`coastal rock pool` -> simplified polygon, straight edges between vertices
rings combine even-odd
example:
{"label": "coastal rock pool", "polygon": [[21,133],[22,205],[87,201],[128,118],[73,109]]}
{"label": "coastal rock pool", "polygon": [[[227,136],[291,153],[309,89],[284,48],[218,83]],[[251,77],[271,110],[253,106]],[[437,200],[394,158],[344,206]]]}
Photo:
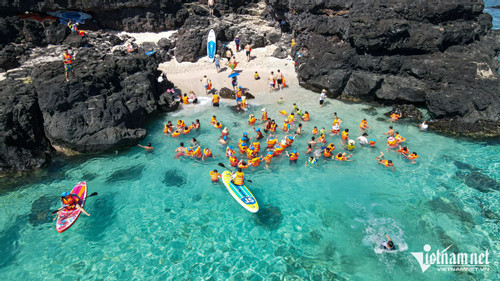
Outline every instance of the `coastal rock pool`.
{"label": "coastal rock pool", "polygon": [[[269,94],[258,105],[250,101],[249,111],[238,113],[232,107],[233,101],[223,101],[221,108],[213,108],[202,98],[202,104],[186,106],[178,111],[158,118],[149,124],[147,137],[142,144],[152,142],[155,151],[148,153],[137,147],[97,156],[91,156],[50,167],[50,172],[42,172],[28,183],[14,187],[3,184],[0,195],[0,243],[3,253],[0,257],[0,280],[459,280],[498,280],[499,218],[500,144],[496,141],[468,141],[420,131],[414,124],[401,122],[392,124],[407,140],[407,145],[420,156],[414,164],[386,148],[384,133],[390,124],[384,114],[389,108],[329,100],[321,109],[313,93],[293,85],[282,92]],[[258,116],[264,106],[280,127],[283,121],[280,110],[291,111],[293,102],[311,114],[311,122],[302,122],[304,135],[297,137],[292,147],[300,152],[298,164],[291,166],[285,154],[273,159],[268,169],[264,165],[246,170],[247,184],[262,208],[256,215],[248,212],[234,200],[221,183],[213,185],[208,172],[214,169],[223,170],[217,163],[229,165],[224,148],[216,143],[221,132],[208,124],[213,114],[230,130],[230,144],[234,147],[244,131],[255,137],[254,129],[246,123],[250,112]],[[337,112],[353,139],[361,135],[358,122],[367,117],[370,127],[367,133],[377,141],[376,148],[356,146],[351,163],[320,159],[318,167],[305,167],[305,149],[313,127],[331,129],[333,112]],[[424,245],[431,245],[432,251],[447,249],[455,253],[480,253],[488,250],[491,254],[487,269],[475,271],[442,271],[434,264],[424,273],[412,252],[423,252]],[[85,208],[92,216],[83,216],[66,232],[58,235],[49,213],[58,207],[60,194],[82,180],[87,180],[90,193],[99,192],[97,196],[89,198]],[[185,158],[175,159],[174,150],[182,140],[186,145],[193,136],[204,147],[211,148],[215,158],[203,161]],[[187,124],[200,118],[201,130],[176,139],[163,135],[163,123],[183,119]],[[385,169],[374,159],[381,151],[395,163],[396,171]],[[389,252],[380,249],[388,233],[398,248]],[[337,144],[336,152],[342,151],[339,137],[327,135],[327,141]],[[277,130],[280,140],[286,134],[281,130]],[[286,101],[282,104],[276,103],[280,96]],[[263,127],[259,120],[255,127]]]}

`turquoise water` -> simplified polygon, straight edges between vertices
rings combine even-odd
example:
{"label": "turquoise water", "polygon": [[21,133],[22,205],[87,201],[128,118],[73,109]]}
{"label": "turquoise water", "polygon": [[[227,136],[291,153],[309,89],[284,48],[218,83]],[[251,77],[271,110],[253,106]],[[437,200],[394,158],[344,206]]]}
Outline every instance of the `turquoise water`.
{"label": "turquoise water", "polygon": [[[383,115],[389,108],[377,108],[369,114],[364,111],[369,105],[349,104],[330,100],[323,108],[319,108],[316,95],[293,86],[278,95],[285,97],[285,104],[277,105],[278,94],[268,97],[269,104],[254,105],[244,114],[237,114],[227,103],[216,109],[210,107],[206,98],[198,105],[192,105],[151,122],[144,143],[151,142],[155,148],[153,154],[136,147],[104,155],[79,159],[69,163],[59,160],[29,184],[2,189],[0,196],[0,245],[3,253],[0,257],[0,280],[393,280],[420,280],[499,279],[498,253],[500,249],[498,225],[500,200],[497,189],[500,178],[499,142],[472,142],[419,131],[413,124],[396,123],[395,128],[407,138],[410,149],[420,155],[416,165],[386,149],[383,140],[389,124]],[[244,130],[253,133],[246,123],[249,113],[259,114],[263,106],[282,126],[278,111],[291,109],[292,101],[311,113],[311,121],[304,124],[305,136],[297,137],[293,146],[301,153],[298,165],[290,166],[285,154],[273,161],[268,169],[261,167],[247,170],[247,185],[259,202],[260,211],[255,215],[242,208],[222,186],[210,183],[209,171],[218,167],[217,162],[228,164],[223,148],[215,145],[220,132],[207,124],[214,113],[229,128],[233,146]],[[350,128],[352,138],[360,135],[359,121],[366,116],[372,129],[367,132],[378,140],[377,148],[359,148],[354,153],[354,162],[320,161],[317,168],[304,167],[306,141],[310,139],[312,126],[330,128],[334,110],[343,120],[342,128]],[[489,249],[491,262],[488,272],[463,273],[439,272],[435,266],[423,273],[410,252],[421,252],[425,243],[442,250],[452,244],[455,252],[477,252]],[[58,195],[82,180],[88,181],[89,192],[99,192],[98,196],[89,199],[85,208],[92,216],[82,216],[70,230],[59,235],[55,230],[55,222],[50,221],[49,212],[58,206]],[[182,140],[186,142],[195,136],[203,147],[210,147],[216,157],[210,160],[174,159],[174,150]],[[188,122],[201,119],[201,131],[175,139],[162,135],[163,122],[179,118]],[[381,150],[395,162],[396,172],[384,169],[374,160]],[[379,246],[388,233],[398,246],[399,251],[388,253],[380,250]],[[339,137],[328,136],[327,141],[332,141],[340,148]]]}
{"label": "turquoise water", "polygon": [[484,0],[485,6],[485,7],[484,11],[492,15],[493,17],[493,29],[500,29],[500,0]]}

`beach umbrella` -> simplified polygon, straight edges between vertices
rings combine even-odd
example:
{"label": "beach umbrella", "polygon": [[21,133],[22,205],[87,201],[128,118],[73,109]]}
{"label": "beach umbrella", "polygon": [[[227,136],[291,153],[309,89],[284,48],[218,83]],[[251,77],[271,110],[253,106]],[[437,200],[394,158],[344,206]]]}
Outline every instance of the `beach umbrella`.
{"label": "beach umbrella", "polygon": [[239,74],[238,72],[237,72],[233,72],[235,73],[232,73],[227,77],[232,78],[240,75]]}

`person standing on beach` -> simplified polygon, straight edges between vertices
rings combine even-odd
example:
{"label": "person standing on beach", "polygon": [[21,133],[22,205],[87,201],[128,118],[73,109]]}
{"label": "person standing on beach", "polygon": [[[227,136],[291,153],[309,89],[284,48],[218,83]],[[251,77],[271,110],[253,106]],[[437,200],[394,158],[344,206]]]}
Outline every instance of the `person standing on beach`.
{"label": "person standing on beach", "polygon": [[239,48],[240,42],[239,36],[236,36],[234,40],[236,47],[236,52],[239,52]]}
{"label": "person standing on beach", "polygon": [[321,107],[322,107],[327,96],[326,95],[326,90],[324,89],[322,89],[320,96],[319,102],[320,106]]}
{"label": "person standing on beach", "polygon": [[268,77],[269,87],[269,93],[275,89],[274,74],[274,72],[271,72],[270,76]]}
{"label": "person standing on beach", "polygon": [[237,66],[237,62],[236,61],[235,56],[232,56],[228,63],[230,68],[232,69],[232,71],[233,73],[236,66]]}
{"label": "person standing on beach", "polygon": [[228,60],[228,65],[229,63],[229,62],[231,59],[233,55],[232,50],[229,48],[227,48],[226,53],[226,57]]}
{"label": "person standing on beach", "polygon": [[246,55],[247,59],[247,63],[250,59],[250,57],[251,51],[252,49],[250,44],[248,42],[245,46]]}
{"label": "person standing on beach", "polygon": [[69,81],[68,72],[71,72],[74,79],[75,77],[75,76],[72,65],[73,63],[72,55],[71,55],[67,49],[65,49],[63,54],[62,57],[64,63],[65,75],[66,81]]}
{"label": "person standing on beach", "polygon": [[214,62],[215,64],[215,68],[216,70],[218,74],[220,70],[220,57],[218,53],[215,57]]}
{"label": "person standing on beach", "polygon": [[202,83],[205,89],[207,95],[208,93],[209,80],[206,75],[204,75],[204,78],[199,81],[202,81]]}
{"label": "person standing on beach", "polygon": [[283,77],[282,74],[278,68],[276,75],[275,76],[275,81],[277,84],[277,90],[282,90],[282,81]]}
{"label": "person standing on beach", "polygon": [[233,91],[237,91],[237,87],[238,83],[237,80],[237,76],[233,76],[231,82],[233,87]]}
{"label": "person standing on beach", "polygon": [[210,12],[210,13],[213,17],[214,14],[214,10],[215,2],[214,0],[208,0],[208,4],[207,2]]}

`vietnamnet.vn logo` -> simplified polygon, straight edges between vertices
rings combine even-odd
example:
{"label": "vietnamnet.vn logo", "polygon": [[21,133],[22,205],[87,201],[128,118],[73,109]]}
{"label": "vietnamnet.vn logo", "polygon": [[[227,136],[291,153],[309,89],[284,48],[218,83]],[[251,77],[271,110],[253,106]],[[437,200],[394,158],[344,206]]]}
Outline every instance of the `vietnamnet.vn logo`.
{"label": "vietnamnet.vn logo", "polygon": [[481,253],[451,253],[447,251],[453,244],[441,251],[438,250],[430,254],[431,246],[427,244],[423,248],[424,252],[413,252],[411,253],[417,260],[423,272],[433,265],[436,265],[438,271],[489,271],[489,254],[488,249]]}

